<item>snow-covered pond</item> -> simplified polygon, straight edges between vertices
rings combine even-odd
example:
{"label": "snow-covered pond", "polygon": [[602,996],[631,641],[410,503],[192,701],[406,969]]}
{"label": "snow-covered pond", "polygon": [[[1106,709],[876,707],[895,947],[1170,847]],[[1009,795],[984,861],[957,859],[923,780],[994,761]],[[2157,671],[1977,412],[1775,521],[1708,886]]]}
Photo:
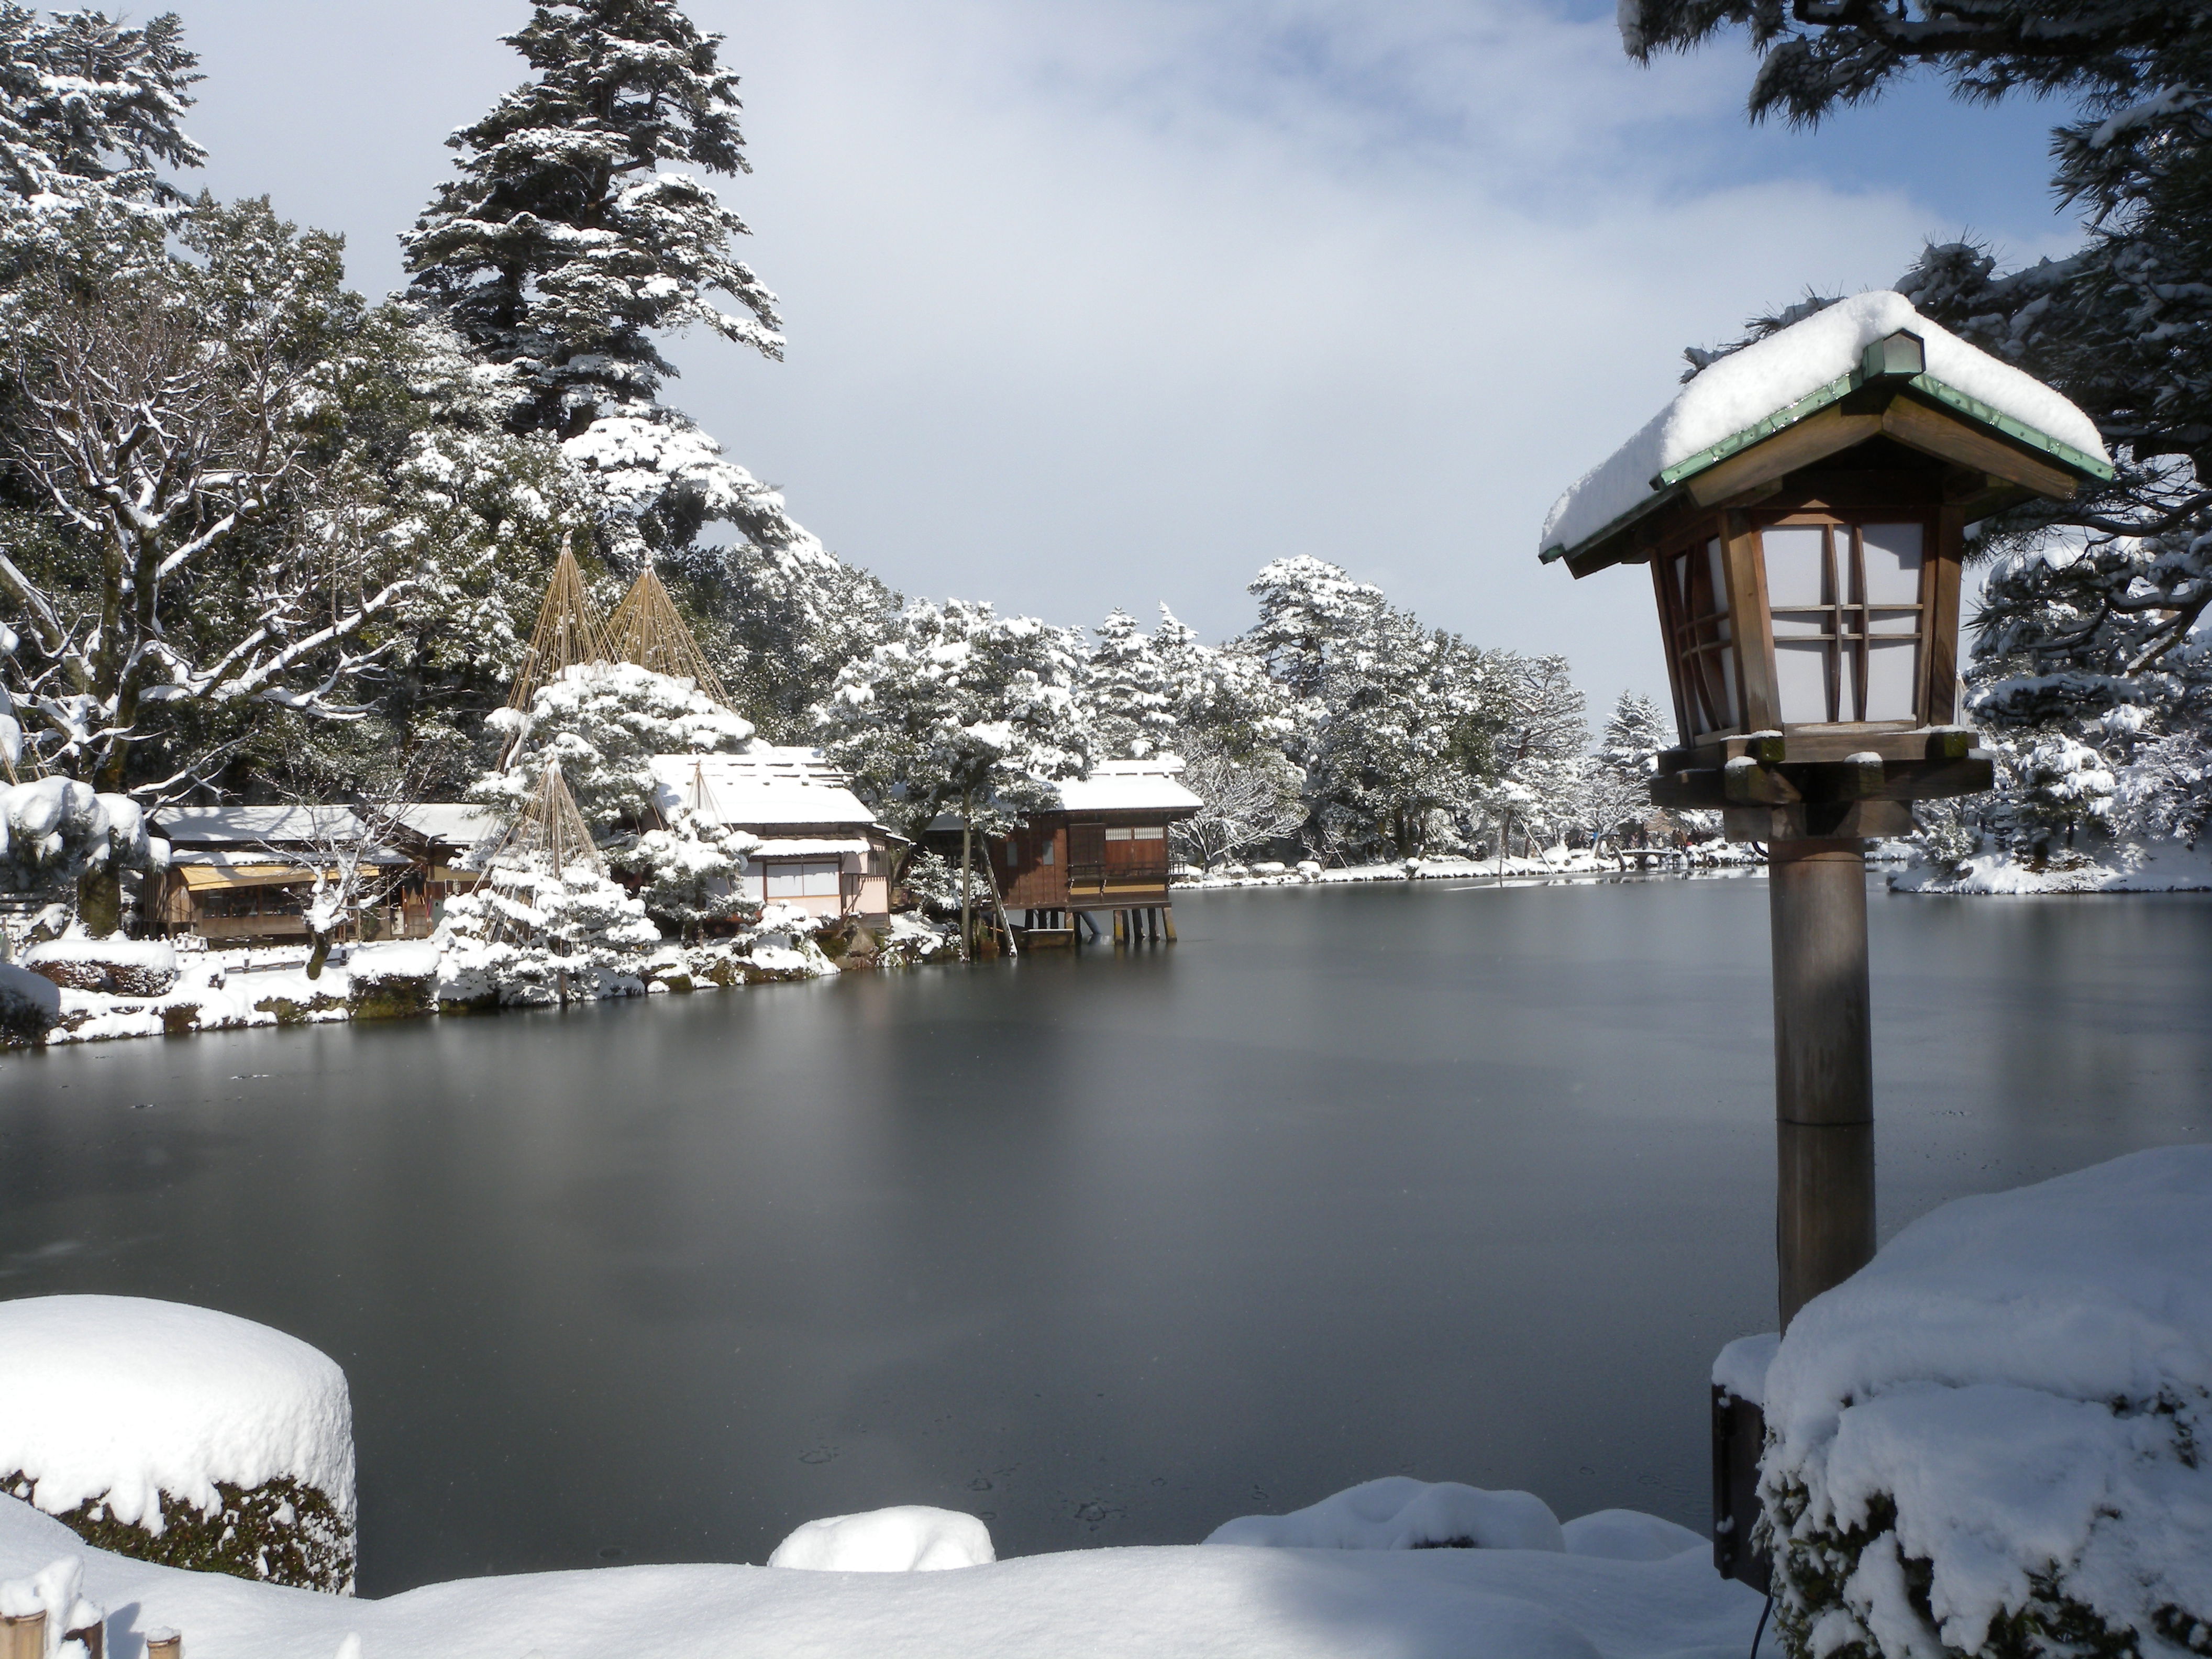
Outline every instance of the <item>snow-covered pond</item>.
{"label": "snow-covered pond", "polygon": [[[1562,1516],[1623,1504],[1704,1526],[1709,1501],[1706,1370],[1723,1341],[1773,1322],[1765,890],[1757,878],[1497,889],[1445,884],[1197,895],[1177,908],[1182,945],[532,1015],[124,1042],[0,1059],[0,1297],[95,1290],[197,1302],[277,1326],[337,1358],[351,1378],[360,1454],[362,1588],[372,1595],[471,1572],[657,1560],[759,1560],[799,1521],[900,1503],[981,1514],[1002,1556],[1103,1544],[1194,1541],[1231,1516],[1287,1509],[1389,1472],[1535,1491]],[[2212,1139],[2212,898],[1877,899],[1873,907],[1884,1234],[1958,1193],[2011,1186],[2148,1145]]]}

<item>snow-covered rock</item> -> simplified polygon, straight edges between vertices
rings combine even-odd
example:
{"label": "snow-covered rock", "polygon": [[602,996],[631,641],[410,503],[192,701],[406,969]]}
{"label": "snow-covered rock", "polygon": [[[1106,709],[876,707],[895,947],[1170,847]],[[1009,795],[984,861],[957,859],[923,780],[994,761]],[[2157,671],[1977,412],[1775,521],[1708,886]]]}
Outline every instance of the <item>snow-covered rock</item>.
{"label": "snow-covered rock", "polygon": [[1561,1525],[1550,1508],[1531,1493],[1516,1491],[1487,1491],[1454,1482],[1426,1483],[1408,1476],[1390,1476],[1364,1483],[1287,1515],[1243,1516],[1220,1525],[1204,1540],[1206,1544],[1354,1550],[1394,1550],[1459,1547],[1563,1551],[1567,1547]]}
{"label": "snow-covered rock", "polygon": [[861,1572],[914,1572],[986,1565],[997,1559],[987,1527],[980,1519],[964,1513],[915,1504],[821,1519],[804,1523],[787,1537],[769,1559],[770,1567]]}
{"label": "snow-covered rock", "polygon": [[1762,1466],[1763,1526],[1775,1531],[1778,1621],[1794,1651],[1919,1659],[1921,1656],[2212,1652],[2212,1146],[2147,1150],[2033,1187],[1953,1201],[1907,1227],[1860,1273],[1800,1310],[1764,1376],[1769,1444]]}
{"label": "snow-covered rock", "polygon": [[349,1593],[354,1564],[355,1474],[349,1397],[342,1370],[317,1350],[283,1333],[215,1310],[141,1298],[71,1295],[0,1302],[0,1487],[106,1547],[152,1559]]}
{"label": "snow-covered rock", "polygon": [[437,1012],[441,950],[431,942],[381,943],[356,948],[349,955],[347,1009],[353,1018],[386,1018],[428,1016]]}
{"label": "snow-covered rock", "polygon": [[1566,1553],[1588,1558],[1626,1561],[1656,1561],[1690,1553],[1710,1553],[1711,1540],[1693,1530],[1658,1516],[1629,1510],[1612,1509],[1595,1512],[1565,1523],[1562,1529]]}

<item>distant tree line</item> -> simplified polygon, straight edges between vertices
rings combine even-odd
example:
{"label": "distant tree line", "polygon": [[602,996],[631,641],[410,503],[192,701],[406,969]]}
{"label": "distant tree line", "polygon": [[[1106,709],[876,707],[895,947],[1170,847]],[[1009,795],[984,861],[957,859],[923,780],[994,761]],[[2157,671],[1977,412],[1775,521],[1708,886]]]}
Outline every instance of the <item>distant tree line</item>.
{"label": "distant tree line", "polygon": [[[266,198],[226,203],[177,185],[204,156],[183,126],[202,76],[179,22],[0,7],[0,752],[9,781],[66,778],[147,808],[188,799],[379,800],[398,787],[454,799],[499,776],[499,710],[564,536],[604,604],[649,561],[660,572],[744,718],[769,739],[824,743],[890,823],[908,835],[948,811],[990,830],[1098,759],[1176,750],[1206,806],[1183,850],[1212,863],[1268,847],[1345,860],[1510,850],[1637,834],[1657,715],[1626,702],[1597,757],[1564,660],[1489,651],[1425,625],[1339,568],[1309,557],[1278,560],[1257,575],[1254,628],[1213,647],[1166,613],[1151,633],[1116,612],[1092,636],[963,601],[907,601],[823,547],[764,485],[667,401],[666,337],[693,327],[772,359],[783,349],[776,297],[735,252],[746,228],[708,182],[747,170],[735,75],[673,0],[546,0],[508,37],[528,74],[483,117],[451,137],[455,164],[403,240],[408,287],[374,303],[344,287],[341,239],[286,222]],[[116,915],[116,867],[55,853],[46,874],[83,878],[89,919]]]}

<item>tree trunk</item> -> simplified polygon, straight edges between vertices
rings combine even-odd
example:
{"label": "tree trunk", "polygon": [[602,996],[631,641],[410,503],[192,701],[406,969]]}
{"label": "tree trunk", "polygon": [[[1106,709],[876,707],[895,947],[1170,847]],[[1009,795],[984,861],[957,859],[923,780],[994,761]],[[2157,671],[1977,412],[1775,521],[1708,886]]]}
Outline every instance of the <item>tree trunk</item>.
{"label": "tree trunk", "polygon": [[971,896],[972,799],[969,794],[963,793],[963,828],[961,888],[961,953],[963,962],[970,960],[972,954],[972,908]]}
{"label": "tree trunk", "polygon": [[120,874],[111,866],[91,872],[80,878],[78,893],[78,917],[88,932],[98,937],[112,934],[120,927],[122,902]]}

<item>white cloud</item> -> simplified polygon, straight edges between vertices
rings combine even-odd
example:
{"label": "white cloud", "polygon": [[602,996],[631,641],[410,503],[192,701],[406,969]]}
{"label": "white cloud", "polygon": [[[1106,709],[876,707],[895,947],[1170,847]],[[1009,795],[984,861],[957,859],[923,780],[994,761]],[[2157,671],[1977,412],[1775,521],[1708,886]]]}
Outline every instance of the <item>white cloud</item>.
{"label": "white cloud", "polygon": [[[1642,71],[1622,58],[1610,20],[1567,20],[1532,0],[1127,0],[1120,4],[694,0],[743,76],[754,174],[724,189],[756,231],[751,261],[783,297],[792,349],[782,366],[687,341],[673,394],[836,547],[908,592],[967,594],[1070,622],[1165,601],[1210,635],[1245,625],[1244,580],[1267,558],[1302,551],[1341,562],[1430,620],[1485,643],[1569,653],[1597,703],[1624,686],[1662,690],[1648,586],[1626,572],[1578,584],[1534,562],[1534,538],[1552,498],[1670,395],[1680,344],[1730,335],[1744,315],[1817,284],[1856,289],[1893,276],[1933,216],[1903,191],[1844,192],[1805,179],[1759,183],[1731,165],[1746,61],[1726,50]],[[185,4],[215,72],[196,131],[218,151],[218,188],[276,191],[284,211],[350,233],[358,277],[378,288],[398,280],[388,237],[416,211],[445,164],[437,140],[518,78],[520,64],[491,39],[523,15],[520,6]]]}

